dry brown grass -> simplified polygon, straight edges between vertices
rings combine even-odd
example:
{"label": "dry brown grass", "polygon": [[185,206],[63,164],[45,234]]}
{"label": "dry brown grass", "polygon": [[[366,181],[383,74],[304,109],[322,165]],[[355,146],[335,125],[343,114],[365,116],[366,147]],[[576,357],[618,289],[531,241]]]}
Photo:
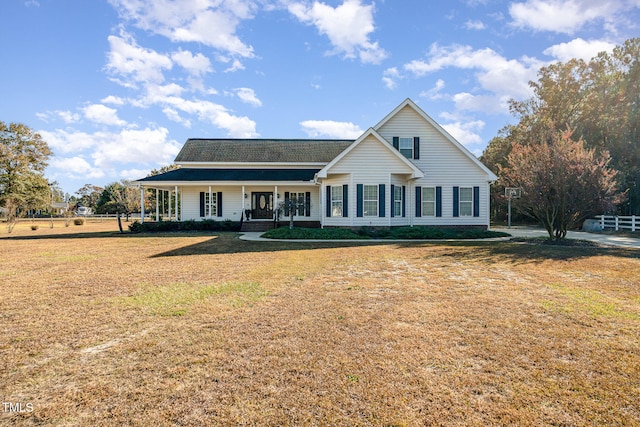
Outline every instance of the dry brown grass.
{"label": "dry brown grass", "polygon": [[243,242],[231,234],[117,235],[114,222],[65,227],[17,228],[10,237],[0,233],[0,397],[3,402],[32,403],[33,412],[7,413],[0,405],[0,424],[19,425],[347,425],[352,426],[479,425],[640,425],[640,252],[609,249],[553,247],[504,242],[379,244]]}

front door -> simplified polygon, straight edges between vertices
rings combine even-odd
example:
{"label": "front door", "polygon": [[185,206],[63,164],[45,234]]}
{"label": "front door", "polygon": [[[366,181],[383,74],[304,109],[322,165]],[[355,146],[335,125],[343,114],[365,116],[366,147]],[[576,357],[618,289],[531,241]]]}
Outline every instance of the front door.
{"label": "front door", "polygon": [[273,219],[273,192],[252,192],[252,199],[253,219]]}

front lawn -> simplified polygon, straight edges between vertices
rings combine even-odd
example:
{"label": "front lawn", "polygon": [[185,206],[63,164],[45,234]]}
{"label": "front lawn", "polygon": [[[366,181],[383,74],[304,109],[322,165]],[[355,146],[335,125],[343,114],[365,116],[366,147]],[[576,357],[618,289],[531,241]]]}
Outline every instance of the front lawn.
{"label": "front lawn", "polygon": [[237,233],[202,232],[119,234],[115,223],[79,226],[16,230],[10,237],[0,232],[0,394],[6,409],[0,412],[0,426],[105,426],[120,425],[187,426],[228,425],[337,426],[542,426],[640,426],[640,250],[525,244],[511,241],[399,242],[364,240],[352,242],[239,241]]}

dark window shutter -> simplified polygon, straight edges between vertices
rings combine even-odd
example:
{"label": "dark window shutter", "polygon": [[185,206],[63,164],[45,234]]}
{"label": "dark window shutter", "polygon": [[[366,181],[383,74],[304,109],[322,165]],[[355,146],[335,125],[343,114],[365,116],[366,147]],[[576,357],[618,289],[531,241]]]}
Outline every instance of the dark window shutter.
{"label": "dark window shutter", "polygon": [[442,217],[442,187],[438,186],[436,188],[436,217]]}
{"label": "dark window shutter", "polygon": [[205,194],[204,192],[200,192],[200,217],[205,217]]}
{"label": "dark window shutter", "polygon": [[420,138],[418,137],[414,137],[413,158],[415,159],[419,159],[420,157]]}
{"label": "dark window shutter", "polygon": [[459,217],[459,187],[455,186],[453,188],[453,217]]}
{"label": "dark window shutter", "polygon": [[479,187],[474,185],[473,190],[473,216],[475,217],[479,217],[480,215],[479,200]]}
{"label": "dark window shutter", "polygon": [[290,199],[290,192],[285,192],[284,207],[285,207],[284,212],[284,216],[287,217],[290,215],[289,201]]}
{"label": "dark window shutter", "polygon": [[357,217],[363,217],[363,184],[357,184]]}
{"label": "dark window shutter", "polygon": [[379,187],[379,217],[385,217],[386,206],[385,204],[386,200],[385,195],[385,184],[380,184]]}
{"label": "dark window shutter", "polygon": [[348,212],[349,214],[348,207],[348,185],[343,185],[343,207],[342,216],[344,217],[348,217]]}
{"label": "dark window shutter", "polygon": [[415,207],[416,213],[416,217],[420,217],[422,216],[421,209],[421,203],[422,187],[420,186],[416,186],[415,189],[415,203],[416,203]]}
{"label": "dark window shutter", "polygon": [[222,192],[217,192],[217,201],[216,199],[217,205],[217,216],[222,218],[223,212]]}
{"label": "dark window shutter", "polygon": [[310,192],[306,192],[305,195],[305,216],[309,217],[310,215],[311,217],[311,194]]}
{"label": "dark window shutter", "polygon": [[331,196],[331,186],[327,186],[326,189],[326,210],[325,208],[326,217],[331,217],[332,215]]}
{"label": "dark window shutter", "polygon": [[394,148],[399,150],[399,137],[395,136],[393,138],[393,146]]}
{"label": "dark window shutter", "polygon": [[402,217],[406,217],[406,186],[402,186]]}
{"label": "dark window shutter", "polygon": [[395,185],[392,184],[390,188],[391,188],[391,210],[390,215],[391,217],[395,217]]}

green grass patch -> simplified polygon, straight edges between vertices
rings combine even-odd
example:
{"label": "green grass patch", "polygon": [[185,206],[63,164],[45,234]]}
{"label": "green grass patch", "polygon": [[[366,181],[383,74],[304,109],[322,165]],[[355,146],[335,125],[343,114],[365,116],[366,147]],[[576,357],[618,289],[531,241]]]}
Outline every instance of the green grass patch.
{"label": "green grass patch", "polygon": [[257,283],[251,282],[230,283],[203,285],[199,284],[179,282],[163,286],[142,285],[134,295],[117,299],[117,303],[140,308],[154,315],[167,316],[184,316],[193,305],[214,296],[225,305],[237,307],[259,301],[269,293]]}
{"label": "green grass patch", "polygon": [[509,237],[507,233],[476,229],[446,228],[436,228],[417,226],[415,227],[386,227],[380,228],[364,227],[356,231],[350,229],[336,228],[327,228],[323,229],[315,228],[295,228],[282,227],[267,231],[261,237],[277,239],[294,239],[327,240],[368,239],[461,239],[474,239],[504,237]]}
{"label": "green grass patch", "polygon": [[579,311],[588,313],[591,316],[597,318],[602,317],[627,319],[636,320],[640,320],[640,313],[626,310],[622,305],[621,301],[603,294],[598,291],[590,289],[570,287],[560,284],[549,284],[547,286],[555,290],[568,299],[567,304],[562,304],[556,301],[545,301],[543,305],[546,310],[553,311],[559,311],[567,314]]}

